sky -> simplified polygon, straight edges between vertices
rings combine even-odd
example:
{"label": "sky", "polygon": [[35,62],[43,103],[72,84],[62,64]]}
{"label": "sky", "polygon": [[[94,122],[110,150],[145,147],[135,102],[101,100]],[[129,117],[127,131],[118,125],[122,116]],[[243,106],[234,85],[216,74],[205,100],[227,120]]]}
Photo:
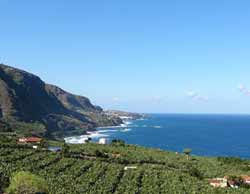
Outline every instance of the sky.
{"label": "sky", "polygon": [[15,67],[20,68],[38,75],[46,82],[57,85],[70,92],[89,97],[94,104],[100,105],[106,109],[116,109],[139,112],[164,113],[205,113],[250,114],[250,0],[244,0],[187,0],[64,0],[43,0],[39,1],[29,0],[0,0],[0,62]]}

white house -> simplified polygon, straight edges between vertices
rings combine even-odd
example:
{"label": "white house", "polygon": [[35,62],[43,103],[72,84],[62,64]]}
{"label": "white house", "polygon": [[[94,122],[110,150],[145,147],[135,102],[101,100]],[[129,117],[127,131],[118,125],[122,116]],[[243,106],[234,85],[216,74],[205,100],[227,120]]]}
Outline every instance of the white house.
{"label": "white house", "polygon": [[223,178],[215,178],[217,179],[213,179],[209,180],[210,185],[214,187],[217,187],[224,188],[228,187],[228,184],[227,179]]}
{"label": "white house", "polygon": [[108,139],[104,138],[100,138],[99,140],[99,144],[103,144],[104,145],[108,144]]}

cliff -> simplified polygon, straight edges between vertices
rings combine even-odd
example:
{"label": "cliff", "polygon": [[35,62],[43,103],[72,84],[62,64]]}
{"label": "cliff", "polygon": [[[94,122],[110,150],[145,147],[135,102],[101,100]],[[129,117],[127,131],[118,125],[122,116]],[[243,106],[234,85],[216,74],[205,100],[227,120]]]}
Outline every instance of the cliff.
{"label": "cliff", "polygon": [[0,64],[0,133],[9,129],[15,132],[20,133],[30,133],[38,135],[44,135],[52,137],[66,136],[68,135],[75,134],[75,135],[84,133],[86,130],[90,130],[100,126],[117,125],[123,122],[118,117],[106,115],[101,108],[92,104],[88,98],[72,94],[65,91],[59,87],[47,84],[41,80],[38,76],[32,74],[6,65]]}

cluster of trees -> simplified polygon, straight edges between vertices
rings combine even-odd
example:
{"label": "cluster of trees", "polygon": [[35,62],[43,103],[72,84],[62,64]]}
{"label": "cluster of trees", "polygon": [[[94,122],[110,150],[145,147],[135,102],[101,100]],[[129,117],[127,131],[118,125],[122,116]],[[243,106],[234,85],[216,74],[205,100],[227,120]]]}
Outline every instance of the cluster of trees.
{"label": "cluster of trees", "polygon": [[230,164],[237,165],[242,164],[248,162],[248,161],[242,159],[237,157],[218,157],[217,160],[222,163],[225,164]]}
{"label": "cluster of trees", "polygon": [[120,139],[113,139],[111,143],[111,145],[116,146],[125,146],[125,141]]}
{"label": "cluster of trees", "polygon": [[9,180],[8,175],[7,177],[5,173],[0,171],[0,194],[4,192],[4,188],[6,188],[7,187],[9,183]]}
{"label": "cluster of trees", "polygon": [[13,174],[10,180],[10,184],[6,191],[9,194],[21,194],[23,193],[28,194],[36,194],[38,193],[43,194],[47,194],[48,192],[48,186],[45,180],[42,178],[29,172],[20,171],[20,172]]}
{"label": "cluster of trees", "polygon": [[8,194],[39,194],[37,193],[44,194],[48,194],[48,186],[45,180],[42,178],[29,172],[22,171],[15,173],[12,174],[10,178],[5,175],[4,172],[0,172],[0,193],[4,193],[5,192]]}

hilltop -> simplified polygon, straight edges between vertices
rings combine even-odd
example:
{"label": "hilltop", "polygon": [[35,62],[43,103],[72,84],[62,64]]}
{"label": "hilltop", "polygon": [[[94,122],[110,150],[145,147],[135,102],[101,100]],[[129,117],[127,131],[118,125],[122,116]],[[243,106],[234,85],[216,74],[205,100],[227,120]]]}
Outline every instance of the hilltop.
{"label": "hilltop", "polygon": [[0,132],[12,132],[24,134],[30,134],[51,137],[60,137],[70,135],[82,134],[87,130],[93,129],[97,127],[104,126],[118,125],[122,123],[122,120],[118,117],[105,114],[101,107],[93,105],[88,98],[82,96],[71,94],[56,86],[48,84],[43,81],[37,76],[28,72],[5,65],[0,64]]}

